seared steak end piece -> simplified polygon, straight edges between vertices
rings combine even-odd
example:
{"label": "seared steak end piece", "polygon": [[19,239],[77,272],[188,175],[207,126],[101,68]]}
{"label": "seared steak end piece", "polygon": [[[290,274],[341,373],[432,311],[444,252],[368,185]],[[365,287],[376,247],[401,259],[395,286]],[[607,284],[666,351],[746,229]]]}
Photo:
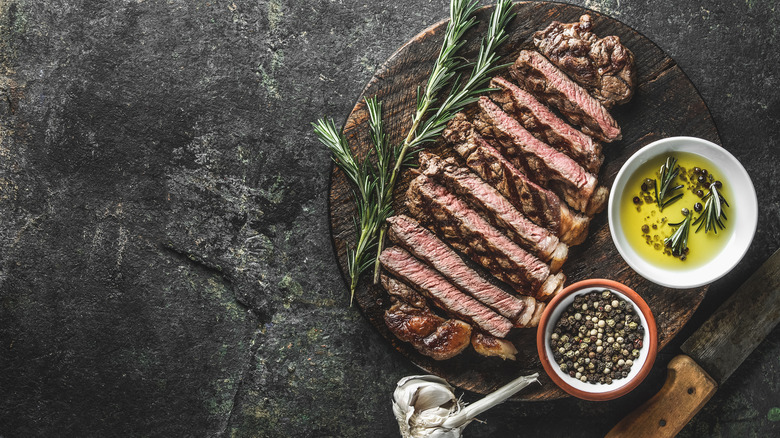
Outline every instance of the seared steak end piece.
{"label": "seared steak end piece", "polygon": [[509,341],[504,339],[500,339],[475,330],[476,331],[472,331],[471,343],[477,353],[484,356],[496,356],[506,360],[506,359],[515,360],[518,351],[514,345]]}
{"label": "seared steak end piece", "polygon": [[446,320],[434,314],[427,308],[417,308],[402,302],[397,302],[386,311],[384,317],[385,323],[392,333],[402,341],[411,343],[413,347],[421,353],[436,360],[446,360],[460,353],[470,344],[472,328],[468,323],[455,319]]}
{"label": "seared steak end piece", "polygon": [[591,16],[583,15],[577,23],[562,23],[554,20],[546,29],[534,33],[534,43],[539,51],[557,66],[586,89],[607,108],[628,102],[633,95],[636,82],[636,72],[633,53],[623,45],[618,36],[609,36],[600,39],[592,32]]}

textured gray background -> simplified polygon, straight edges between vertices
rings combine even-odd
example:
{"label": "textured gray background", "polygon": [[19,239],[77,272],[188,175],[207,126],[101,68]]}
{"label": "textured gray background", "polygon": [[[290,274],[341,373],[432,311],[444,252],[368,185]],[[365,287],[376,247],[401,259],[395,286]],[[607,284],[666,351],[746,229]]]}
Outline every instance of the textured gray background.
{"label": "textured gray background", "polygon": [[[326,205],[330,167],[328,153],[316,142],[309,123],[325,114],[344,121],[364,83],[391,53],[422,29],[448,16],[445,0],[101,1],[52,2],[1,0],[0,9],[0,436],[335,436],[397,436],[389,401],[396,380],[418,371],[379,337],[349,301],[331,246]],[[574,1],[617,18],[652,39],[680,64],[708,103],[724,144],[745,165],[755,181],[761,202],[758,233],[745,261],[713,288],[681,336],[660,354],[655,371],[638,390],[618,401],[599,403],[565,400],[537,403],[508,403],[489,412],[467,429],[468,436],[599,436],[661,386],[664,365],[678,350],[679,343],[776,248],[780,239],[778,136],[780,129],[780,12],[772,1]],[[780,329],[775,329],[684,431],[682,436],[770,436],[780,434]]]}

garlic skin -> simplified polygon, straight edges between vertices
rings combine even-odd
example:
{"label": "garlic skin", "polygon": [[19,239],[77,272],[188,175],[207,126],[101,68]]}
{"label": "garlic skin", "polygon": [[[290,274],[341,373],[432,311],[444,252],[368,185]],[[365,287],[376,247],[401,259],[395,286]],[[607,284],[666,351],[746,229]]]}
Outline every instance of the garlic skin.
{"label": "garlic skin", "polygon": [[408,376],[399,380],[393,395],[392,407],[403,438],[461,438],[463,430],[477,415],[502,402],[532,382],[537,382],[538,373],[518,378],[477,402],[467,406],[454,396],[454,388],[441,378],[431,375]]}

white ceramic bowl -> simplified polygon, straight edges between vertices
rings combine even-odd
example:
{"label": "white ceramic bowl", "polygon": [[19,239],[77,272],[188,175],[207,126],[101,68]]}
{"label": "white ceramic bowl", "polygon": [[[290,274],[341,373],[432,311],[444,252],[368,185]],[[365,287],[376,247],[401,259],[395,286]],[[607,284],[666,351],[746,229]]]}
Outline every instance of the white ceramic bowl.
{"label": "white ceramic bowl", "polygon": [[[747,252],[756,230],[758,218],[758,208],[755,190],[749,175],[736,158],[723,148],[711,142],[696,137],[671,137],[656,141],[644,147],[629,158],[618,173],[611,189],[608,207],[608,217],[610,232],[614,243],[623,258],[632,269],[645,278],[662,286],[681,289],[701,286],[719,279],[733,269]],[[730,204],[739,206],[730,210],[727,226],[735,228],[728,241],[719,254],[706,264],[683,270],[672,270],[657,265],[643,257],[632,248],[626,237],[621,221],[619,203],[623,197],[628,181],[632,175],[641,165],[662,155],[665,156],[677,152],[685,152],[701,156],[714,163],[722,174],[721,179],[729,184],[733,194],[738,199]]]}
{"label": "white ceramic bowl", "polygon": [[[657,354],[657,332],[655,320],[648,305],[635,291],[620,283],[604,279],[591,279],[578,282],[569,286],[555,296],[547,306],[540,321],[537,336],[537,348],[543,367],[552,380],[566,392],[579,398],[595,401],[611,400],[626,394],[639,385],[650,372]],[[596,291],[600,292],[607,289],[632,305],[636,314],[640,317],[641,325],[645,328],[639,357],[635,359],[627,377],[614,380],[609,384],[595,384],[581,381],[562,371],[553,358],[553,352],[549,341],[560,316],[573,302],[575,297]]]}

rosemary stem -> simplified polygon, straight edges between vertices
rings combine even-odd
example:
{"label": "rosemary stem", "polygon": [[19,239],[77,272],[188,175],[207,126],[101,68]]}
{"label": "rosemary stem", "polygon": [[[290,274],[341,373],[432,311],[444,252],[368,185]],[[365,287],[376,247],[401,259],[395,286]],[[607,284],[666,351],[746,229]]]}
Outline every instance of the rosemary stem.
{"label": "rosemary stem", "polygon": [[378,284],[380,279],[381,265],[380,260],[380,256],[383,249],[384,245],[383,245],[386,232],[388,228],[387,224],[383,223],[380,229],[379,234],[377,245],[377,250],[375,259],[374,268],[373,283]]}

